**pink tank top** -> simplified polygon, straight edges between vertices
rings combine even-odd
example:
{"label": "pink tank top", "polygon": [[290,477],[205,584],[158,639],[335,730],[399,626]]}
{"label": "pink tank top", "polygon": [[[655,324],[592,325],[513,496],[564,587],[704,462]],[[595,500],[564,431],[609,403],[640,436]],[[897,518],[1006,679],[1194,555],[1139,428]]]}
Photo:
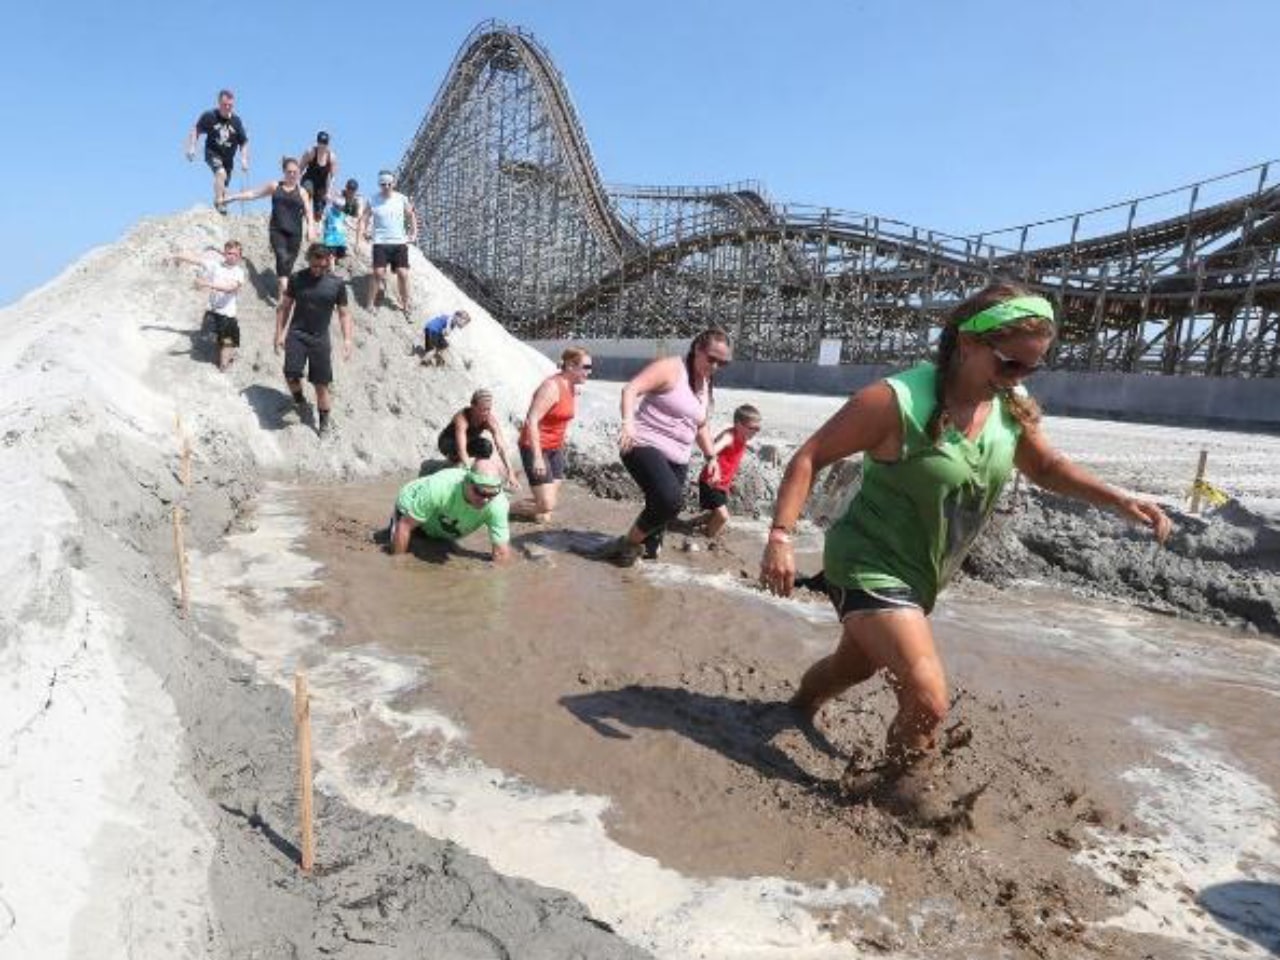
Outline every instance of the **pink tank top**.
{"label": "pink tank top", "polygon": [[653,447],[672,463],[688,463],[698,426],[706,419],[706,392],[695,395],[689,384],[687,374],[682,372],[675,387],[665,392],[644,394],[636,410],[634,431],[637,445]]}

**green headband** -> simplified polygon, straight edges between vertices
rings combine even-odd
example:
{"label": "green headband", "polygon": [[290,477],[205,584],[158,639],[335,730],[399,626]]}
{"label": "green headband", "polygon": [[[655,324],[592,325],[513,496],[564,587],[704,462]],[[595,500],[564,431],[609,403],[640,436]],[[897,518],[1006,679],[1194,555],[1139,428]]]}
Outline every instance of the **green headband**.
{"label": "green headband", "polygon": [[477,486],[489,488],[501,488],[503,482],[500,476],[487,475],[479,473],[474,470],[468,470],[466,474],[466,479],[473,484]]}
{"label": "green headband", "polygon": [[1054,323],[1054,313],[1052,304],[1044,297],[1036,296],[1021,296],[992,305],[962,322],[957,329],[962,332],[981,334],[1030,318],[1041,319]]}

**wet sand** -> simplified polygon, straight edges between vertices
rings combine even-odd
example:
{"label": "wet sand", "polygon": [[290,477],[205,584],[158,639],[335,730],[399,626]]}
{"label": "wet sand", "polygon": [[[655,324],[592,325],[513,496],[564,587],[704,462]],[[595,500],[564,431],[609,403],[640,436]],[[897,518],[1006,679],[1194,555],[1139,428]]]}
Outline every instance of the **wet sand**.
{"label": "wet sand", "polygon": [[[1280,784],[1269,721],[1278,689],[1269,648],[1222,631],[1080,601],[1032,586],[1004,592],[973,585],[941,606],[934,621],[955,697],[933,805],[947,814],[931,824],[873,803],[850,803],[835,786],[852,752],[875,755],[894,704],[878,679],[827,707],[816,730],[800,730],[783,704],[804,666],[830,650],[837,626],[825,603],[769,600],[751,587],[759,555],[759,531],[739,530],[722,552],[681,552],[682,536],[670,536],[663,562],[622,571],[568,553],[569,543],[590,543],[625,526],[635,508],[566,489],[566,508],[551,528],[514,524],[519,563],[492,570],[482,532],[451,552],[415,537],[415,555],[389,559],[370,537],[385,522],[395,483],[293,491],[310,518],[306,551],[323,564],[322,586],[298,597],[300,606],[332,616],[341,626],[327,642],[378,649],[430,663],[430,681],[408,695],[462,723],[468,753],[545,791],[576,791],[612,799],[604,821],[613,840],[688,876],[773,877],[811,884],[869,883],[887,893],[873,912],[826,917],[831,933],[872,950],[926,950],[930,956],[971,956],[1001,944],[1015,956],[1251,955],[1250,942],[1211,922],[1162,843],[1160,819],[1141,806],[1150,777],[1182,775],[1160,741],[1195,734],[1245,766],[1272,795]],[[388,743],[370,766],[385,765],[393,779],[414,763],[402,745]],[[1148,914],[1125,926],[1174,935],[1156,940],[1095,923],[1134,910]],[[1186,856],[1211,859],[1222,852],[1192,850]],[[816,569],[816,556],[802,556],[801,568]]]}

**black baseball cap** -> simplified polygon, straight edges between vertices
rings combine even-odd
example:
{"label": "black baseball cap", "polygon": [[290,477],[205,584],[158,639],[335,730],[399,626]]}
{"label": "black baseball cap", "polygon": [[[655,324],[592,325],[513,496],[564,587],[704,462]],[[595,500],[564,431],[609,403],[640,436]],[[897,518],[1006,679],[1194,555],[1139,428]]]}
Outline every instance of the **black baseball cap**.
{"label": "black baseball cap", "polygon": [[330,139],[328,132],[324,131],[317,132],[316,141],[319,144],[328,144]]}

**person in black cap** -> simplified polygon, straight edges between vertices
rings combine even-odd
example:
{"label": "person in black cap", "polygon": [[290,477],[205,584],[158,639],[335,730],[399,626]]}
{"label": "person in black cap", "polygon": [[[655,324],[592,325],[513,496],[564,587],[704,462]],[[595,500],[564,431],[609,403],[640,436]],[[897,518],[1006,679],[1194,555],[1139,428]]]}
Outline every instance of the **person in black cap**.
{"label": "person in black cap", "polygon": [[365,204],[364,198],[358,192],[358,182],[353,177],[346,181],[343,191],[341,203],[344,215],[357,222],[363,212]]}
{"label": "person in black cap", "polygon": [[313,216],[317,219],[323,216],[329,185],[337,179],[338,158],[330,146],[330,136],[325,130],[317,133],[315,145],[305,150],[300,159],[303,168],[302,183],[307,189],[313,202]]}

